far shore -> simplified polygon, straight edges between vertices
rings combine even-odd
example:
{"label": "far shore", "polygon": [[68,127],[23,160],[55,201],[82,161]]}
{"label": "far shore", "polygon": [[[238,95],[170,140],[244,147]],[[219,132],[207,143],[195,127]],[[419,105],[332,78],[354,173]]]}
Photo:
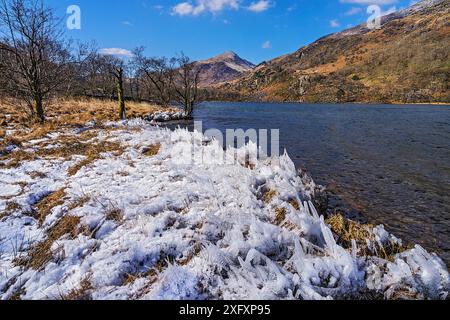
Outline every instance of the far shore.
{"label": "far shore", "polygon": [[246,100],[210,100],[208,101],[204,101],[201,103],[221,103],[219,102],[226,103],[247,103],[270,104],[293,104],[314,105],[423,105],[450,106],[450,102],[309,102],[287,101],[268,101]]}

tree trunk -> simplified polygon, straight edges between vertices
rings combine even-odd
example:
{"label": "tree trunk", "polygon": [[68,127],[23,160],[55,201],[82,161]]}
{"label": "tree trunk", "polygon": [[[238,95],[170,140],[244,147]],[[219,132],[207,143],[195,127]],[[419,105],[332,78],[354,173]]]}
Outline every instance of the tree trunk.
{"label": "tree trunk", "polygon": [[38,96],[36,96],[34,100],[34,103],[35,113],[37,116],[40,122],[44,122],[45,120],[45,116],[42,97]]}
{"label": "tree trunk", "polygon": [[119,107],[119,116],[121,120],[126,120],[126,108],[124,99],[123,80],[123,72],[121,69],[118,73],[117,82],[117,91]]}

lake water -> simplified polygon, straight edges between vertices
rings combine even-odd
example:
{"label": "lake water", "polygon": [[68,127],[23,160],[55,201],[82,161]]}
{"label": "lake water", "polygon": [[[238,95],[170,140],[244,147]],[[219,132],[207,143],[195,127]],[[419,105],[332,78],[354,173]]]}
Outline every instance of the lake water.
{"label": "lake water", "polygon": [[222,130],[231,129],[280,129],[280,147],[286,149],[298,168],[305,168],[316,182],[327,187],[332,194],[349,205],[349,210],[360,211],[370,223],[383,224],[395,235],[407,241],[420,244],[429,250],[436,252],[450,265],[450,106],[414,105],[334,105],[235,103],[210,102],[200,105],[194,115],[196,120],[203,120],[203,130],[214,128]]}

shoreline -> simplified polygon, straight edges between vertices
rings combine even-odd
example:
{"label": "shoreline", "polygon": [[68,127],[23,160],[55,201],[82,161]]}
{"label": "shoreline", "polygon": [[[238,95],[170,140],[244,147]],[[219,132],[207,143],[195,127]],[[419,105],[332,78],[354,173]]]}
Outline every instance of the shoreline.
{"label": "shoreline", "polygon": [[259,104],[290,104],[313,105],[369,105],[367,106],[376,105],[384,105],[388,106],[403,105],[419,105],[442,106],[450,106],[450,102],[440,102],[422,103],[418,102],[414,103],[396,102],[389,103],[383,102],[307,102],[285,101],[262,101],[254,100],[256,101],[244,100],[212,100],[208,101],[204,101],[200,104],[209,103],[242,103],[246,104],[247,103],[252,104],[250,103]]}

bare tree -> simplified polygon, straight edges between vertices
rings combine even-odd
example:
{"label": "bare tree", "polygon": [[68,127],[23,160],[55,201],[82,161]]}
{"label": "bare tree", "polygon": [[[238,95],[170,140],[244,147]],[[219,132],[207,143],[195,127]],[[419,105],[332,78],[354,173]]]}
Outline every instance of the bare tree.
{"label": "bare tree", "polygon": [[[135,49],[133,62],[137,67],[138,72],[145,80],[147,85],[148,91],[154,90],[156,93],[156,99],[159,104],[163,106],[167,106],[172,102],[173,96],[173,84],[174,80],[176,59],[169,59],[165,57],[157,58],[148,58],[143,55],[143,47]],[[149,96],[152,97],[152,92],[149,92]]]}
{"label": "bare tree", "polygon": [[112,74],[109,66],[111,62],[107,56],[100,55],[96,49],[87,59],[80,71],[79,77],[78,90],[82,95],[115,99],[116,83],[115,78]]}
{"label": "bare tree", "polygon": [[7,74],[8,80],[7,90],[26,102],[33,116],[37,116],[41,122],[45,120],[45,100],[66,82],[65,80],[69,75],[68,66],[71,61],[71,56],[68,43],[63,38],[63,30],[60,26],[60,22],[54,17],[53,10],[44,6],[42,0],[0,0],[0,33],[2,37],[0,44],[0,49],[2,56],[0,63]]}
{"label": "bare tree", "polygon": [[200,69],[196,67],[194,63],[189,60],[191,59],[182,52],[176,59],[178,68],[176,73],[176,77],[174,83],[175,95],[177,102],[183,106],[185,114],[190,117],[199,98],[198,93],[199,92],[198,88]]}
{"label": "bare tree", "polygon": [[126,117],[126,109],[124,89],[124,84],[126,72],[126,63],[122,59],[109,55],[103,57],[104,65],[109,73],[110,73],[115,80],[116,90],[119,107],[119,118],[125,121]]}

